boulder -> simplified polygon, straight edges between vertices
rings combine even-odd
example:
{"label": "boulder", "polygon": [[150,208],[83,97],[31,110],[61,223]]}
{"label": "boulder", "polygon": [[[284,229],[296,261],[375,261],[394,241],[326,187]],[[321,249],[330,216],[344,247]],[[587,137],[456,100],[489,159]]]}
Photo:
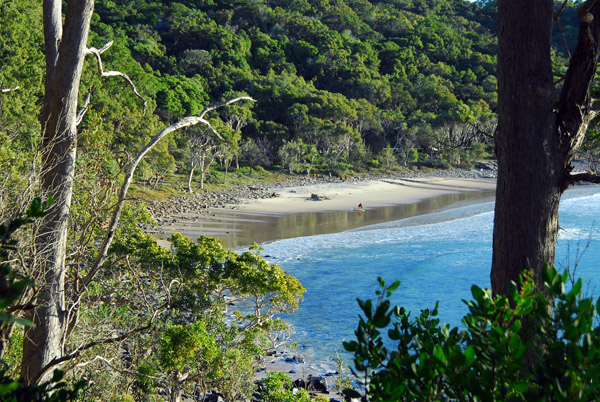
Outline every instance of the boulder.
{"label": "boulder", "polygon": [[309,376],[306,382],[306,390],[309,391],[315,391],[325,393],[329,392],[328,391],[328,387],[326,378],[319,376]]}
{"label": "boulder", "polygon": [[212,393],[205,396],[204,401],[205,402],[225,402],[224,396],[221,394],[217,392],[213,391]]}

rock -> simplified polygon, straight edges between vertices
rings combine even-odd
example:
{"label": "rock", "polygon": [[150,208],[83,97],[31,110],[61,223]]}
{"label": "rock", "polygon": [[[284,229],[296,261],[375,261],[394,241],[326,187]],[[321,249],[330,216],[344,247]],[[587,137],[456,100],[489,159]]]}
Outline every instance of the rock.
{"label": "rock", "polygon": [[319,376],[315,377],[313,376],[309,376],[306,383],[306,390],[309,391],[314,391],[326,393],[328,392],[327,380],[323,377]]}
{"label": "rock", "polygon": [[213,391],[213,393],[206,395],[204,399],[204,402],[225,402],[224,396],[221,394],[217,392]]}
{"label": "rock", "polygon": [[301,388],[305,389],[306,387],[306,382],[302,379],[298,379],[292,382],[292,385],[297,388]]}

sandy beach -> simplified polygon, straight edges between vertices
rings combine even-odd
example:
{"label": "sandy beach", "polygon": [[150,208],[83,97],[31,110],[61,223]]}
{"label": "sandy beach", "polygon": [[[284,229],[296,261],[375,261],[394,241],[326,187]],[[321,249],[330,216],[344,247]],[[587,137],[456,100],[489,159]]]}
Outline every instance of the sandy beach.
{"label": "sandy beach", "polygon": [[347,182],[343,181],[291,186],[273,189],[268,198],[239,200],[235,205],[229,205],[219,208],[207,208],[197,212],[176,213],[161,221],[158,229],[148,231],[154,234],[166,245],[166,239],[173,233],[180,232],[191,238],[198,238],[201,234],[221,238],[226,248],[237,248],[247,246],[254,242],[263,243],[286,238],[337,232],[428,213],[461,202],[472,202],[493,196],[496,184],[494,179],[428,177],[424,178],[387,178],[372,180]]}
{"label": "sandy beach", "polygon": [[395,205],[416,203],[426,198],[431,198],[445,194],[469,191],[495,190],[495,180],[483,179],[458,179],[430,178],[428,179],[392,179],[351,183],[345,182],[320,184],[309,186],[293,187],[277,192],[277,196],[269,199],[253,200],[239,206],[238,210],[243,211],[262,212],[286,214],[295,213],[357,210],[360,203],[365,210]]}

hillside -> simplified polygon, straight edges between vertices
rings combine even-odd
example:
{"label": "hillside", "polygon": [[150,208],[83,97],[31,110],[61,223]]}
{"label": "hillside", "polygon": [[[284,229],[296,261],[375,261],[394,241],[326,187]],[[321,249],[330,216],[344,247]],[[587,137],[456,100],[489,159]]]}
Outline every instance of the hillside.
{"label": "hillside", "polygon": [[[434,166],[464,165],[492,150],[489,145],[495,126],[496,92],[495,1],[425,0],[272,0],[214,0],[166,2],[136,0],[98,1],[92,23],[91,45],[99,48],[112,39],[115,45],[103,54],[105,70],[119,70],[130,76],[148,102],[147,110],[119,78],[100,78],[91,56],[86,66],[81,103],[87,94],[92,94],[90,108],[80,128],[80,148],[95,155],[87,158],[106,158],[102,174],[115,176],[123,162],[141,148],[159,129],[183,117],[199,113],[208,103],[244,94],[252,96],[257,103],[242,102],[212,114],[211,121],[227,142],[216,141],[200,127],[179,132],[160,143],[139,169],[139,181],[171,173],[189,174],[191,163],[208,173],[218,165],[222,172],[232,164],[283,168],[290,171],[342,175],[367,168],[386,168],[418,161]],[[31,0],[2,2],[0,64],[0,84],[4,89],[19,85],[22,89],[0,99],[0,135],[9,139],[0,162],[12,170],[26,168],[40,130],[37,118],[43,90],[43,42],[40,6]],[[564,42],[574,42],[574,4],[568,4],[561,17],[564,38],[557,33],[555,40],[557,71],[566,65]]]}

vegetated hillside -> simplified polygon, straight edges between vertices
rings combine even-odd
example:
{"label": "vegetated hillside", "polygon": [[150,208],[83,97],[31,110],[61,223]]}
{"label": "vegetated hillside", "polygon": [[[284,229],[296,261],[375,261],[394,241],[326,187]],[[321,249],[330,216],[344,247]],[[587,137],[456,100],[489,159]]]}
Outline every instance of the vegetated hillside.
{"label": "vegetated hillside", "polygon": [[[212,115],[215,127],[229,140],[229,144],[215,143],[211,153],[226,165],[236,158],[245,165],[281,166],[296,171],[309,170],[342,174],[352,169],[425,159],[437,165],[466,163],[483,152],[493,130],[496,104],[496,51],[494,1],[473,2],[462,0],[269,0],[203,0],[172,2],[135,0],[97,1],[90,44],[99,48],[112,39],[115,45],[103,54],[105,69],[121,70],[130,76],[150,103],[146,111],[120,78],[99,78],[93,60],[88,60],[82,95],[92,94],[91,108],[80,128],[82,149],[106,157],[105,174],[115,174],[122,158],[130,156],[164,125],[197,113],[210,102],[248,93],[257,103],[240,103]],[[0,135],[28,132],[31,139],[40,131],[36,118],[43,86],[43,41],[40,28],[41,7],[34,0],[3,1],[0,23],[3,45],[0,49],[0,86],[20,85],[22,89],[0,99]],[[167,171],[185,172],[197,152],[190,152],[190,139],[199,144],[212,141],[200,127],[173,135],[156,149],[140,171],[143,178]],[[572,41],[574,5],[569,3],[563,13],[571,22],[562,25],[567,41]],[[557,69],[565,63],[557,56]]]}
{"label": "vegetated hillside", "polygon": [[[106,38],[125,36],[133,57],[147,70],[162,78],[163,87],[156,92],[157,113],[166,121],[196,112],[207,99],[218,99],[233,93],[246,93],[257,99],[252,116],[242,130],[243,138],[256,138],[271,163],[279,163],[276,152],[286,141],[301,139],[304,145],[315,145],[323,163],[343,169],[346,164],[362,166],[389,144],[400,154],[413,147],[429,153],[431,147],[442,150],[439,128],[459,123],[483,123],[492,118],[496,103],[495,36],[483,23],[490,17],[478,5],[465,1],[240,1],[202,1],[162,2],[125,1],[98,3],[95,31]],[[194,87],[196,94],[189,94],[188,87]]]}

